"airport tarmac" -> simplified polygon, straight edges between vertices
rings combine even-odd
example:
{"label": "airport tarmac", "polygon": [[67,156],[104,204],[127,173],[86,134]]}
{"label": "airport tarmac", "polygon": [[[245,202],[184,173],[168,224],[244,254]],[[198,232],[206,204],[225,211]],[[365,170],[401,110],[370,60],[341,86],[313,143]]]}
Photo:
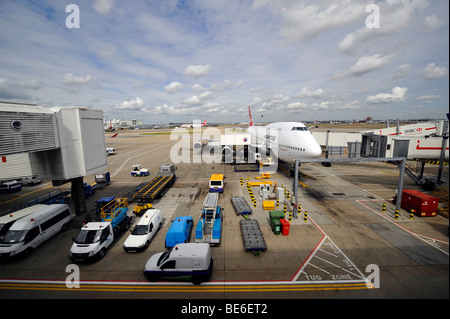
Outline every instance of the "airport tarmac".
{"label": "airport tarmac", "polygon": [[[49,240],[26,259],[0,264],[0,298],[106,298],[135,299],[143,298],[184,299],[285,299],[300,298],[323,299],[348,298],[370,299],[374,298],[391,299],[449,299],[449,260],[448,219],[441,216],[410,218],[409,212],[401,210],[398,220],[394,216],[395,207],[390,200],[394,196],[398,180],[398,167],[385,162],[335,164],[327,168],[318,163],[301,164],[302,175],[298,198],[301,208],[298,218],[292,218],[288,236],[274,234],[269,224],[268,211],[264,210],[256,188],[252,188],[257,202],[254,209],[245,181],[256,181],[257,172],[234,172],[234,165],[218,163],[192,163],[177,163],[177,181],[161,198],[151,204],[162,211],[165,223],[153,239],[148,249],[143,252],[134,254],[127,253],[121,248],[128,234],[124,232],[109,250],[103,259],[93,263],[80,265],[80,287],[68,289],[65,281],[71,273],[65,269],[71,262],[67,255],[78,230],[74,228]],[[221,246],[212,248],[214,267],[210,281],[197,286],[189,282],[148,282],[143,275],[144,263],[155,253],[164,251],[164,238],[171,221],[178,216],[186,215],[194,217],[194,228],[197,224],[203,201],[208,191],[208,179],[214,172],[226,175],[225,192],[219,195],[219,203],[225,208]],[[88,208],[93,218],[96,199],[105,196],[121,196],[141,183],[155,177],[161,164],[171,163],[171,147],[177,143],[168,134],[148,135],[133,132],[106,139],[107,147],[115,147],[117,154],[107,157],[112,182],[87,199]],[[255,211],[247,217],[258,220],[268,248],[257,255],[244,250],[238,221],[245,217],[236,215],[230,201],[231,196],[243,196]],[[11,195],[0,195],[0,211],[53,189],[47,182]],[[292,192],[292,179],[278,171],[269,179]],[[151,171],[150,177],[130,177],[130,169],[132,164],[140,164]],[[427,164],[424,175],[437,176],[437,167]],[[412,181],[405,177],[404,189],[419,189]],[[88,176],[84,181],[94,183],[93,176]],[[386,213],[382,212],[382,204],[386,202]],[[448,166],[444,177],[448,184]],[[129,206],[131,212],[136,204],[132,202]],[[62,189],[70,187],[63,184]]]}

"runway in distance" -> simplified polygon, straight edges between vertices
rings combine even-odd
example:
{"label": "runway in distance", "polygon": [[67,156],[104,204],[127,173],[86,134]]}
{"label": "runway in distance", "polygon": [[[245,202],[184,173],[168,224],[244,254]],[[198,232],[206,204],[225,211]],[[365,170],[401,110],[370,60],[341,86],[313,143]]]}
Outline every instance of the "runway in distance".
{"label": "runway in distance", "polygon": [[264,126],[255,126],[252,119],[250,107],[249,105],[249,113],[250,121],[247,133],[251,135],[252,145],[266,151],[270,148],[271,149],[277,150],[277,156],[279,160],[289,163],[293,163],[295,159],[305,159],[320,158],[322,154],[322,150],[320,145],[315,139],[312,134],[304,124],[300,122],[277,122],[268,124]]}

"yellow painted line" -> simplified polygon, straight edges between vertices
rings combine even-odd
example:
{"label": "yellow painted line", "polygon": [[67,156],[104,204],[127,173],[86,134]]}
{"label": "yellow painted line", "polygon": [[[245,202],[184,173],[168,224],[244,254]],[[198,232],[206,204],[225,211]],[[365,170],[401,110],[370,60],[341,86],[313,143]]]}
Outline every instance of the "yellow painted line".
{"label": "yellow painted line", "polygon": [[49,186],[38,189],[28,193],[22,195],[6,201],[1,203],[0,202],[0,206],[7,203],[14,201],[26,196],[30,195],[34,193],[54,186],[50,185]]}

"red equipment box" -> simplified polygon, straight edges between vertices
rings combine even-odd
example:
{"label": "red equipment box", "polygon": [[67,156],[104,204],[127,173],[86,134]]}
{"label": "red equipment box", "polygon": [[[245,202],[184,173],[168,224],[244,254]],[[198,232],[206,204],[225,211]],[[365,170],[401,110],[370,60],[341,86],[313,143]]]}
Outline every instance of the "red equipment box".
{"label": "red equipment box", "polygon": [[403,190],[401,204],[401,208],[405,209],[409,211],[414,208],[415,212],[415,215],[422,216],[436,216],[439,202],[438,198],[427,194],[422,193],[416,190]]}
{"label": "red equipment box", "polygon": [[290,223],[285,219],[283,218],[284,219],[280,219],[281,225],[282,225],[282,229],[281,231],[284,236],[288,236],[289,234]]}

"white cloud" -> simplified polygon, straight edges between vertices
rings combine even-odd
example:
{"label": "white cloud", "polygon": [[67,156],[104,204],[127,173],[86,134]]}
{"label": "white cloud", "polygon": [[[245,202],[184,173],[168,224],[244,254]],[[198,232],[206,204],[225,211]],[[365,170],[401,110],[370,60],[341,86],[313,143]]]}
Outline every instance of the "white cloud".
{"label": "white cloud", "polygon": [[288,110],[292,110],[305,109],[307,108],[307,104],[302,102],[295,102],[288,104],[288,105],[286,109]]}
{"label": "white cloud", "polygon": [[196,92],[201,92],[206,90],[206,88],[200,84],[194,84],[192,88],[193,91]]}
{"label": "white cloud", "polygon": [[443,22],[440,20],[434,15],[433,15],[425,18],[425,26],[431,31],[432,31],[438,28],[443,25]]}
{"label": "white cloud", "polygon": [[98,88],[99,86],[98,82],[97,82],[96,78],[88,74],[84,76],[76,75],[72,73],[66,73],[63,77],[62,81],[65,86],[66,89],[74,93],[76,93],[83,89],[90,88]]}
{"label": "white cloud", "polygon": [[331,79],[334,80],[350,77],[357,76],[361,76],[367,73],[380,69],[388,64],[391,60],[393,56],[391,55],[383,55],[377,54],[372,56],[364,56],[359,59],[356,63],[347,70],[343,71],[337,71]]}
{"label": "white cloud", "polygon": [[368,28],[365,26],[354,32],[348,34],[339,44],[340,51],[349,52],[362,43],[370,41],[372,38],[389,35],[397,32],[409,25],[413,20],[414,22],[413,16],[416,11],[424,8],[429,4],[424,0],[414,0],[410,1],[386,1],[386,3],[381,2],[377,4],[380,8],[380,28]]}
{"label": "white cloud", "polygon": [[392,94],[386,93],[382,93],[372,96],[372,95],[367,97],[367,102],[370,104],[380,104],[396,102],[403,101],[405,98],[406,93],[408,89],[405,87],[394,87],[392,90]]}
{"label": "white cloud", "polygon": [[422,100],[426,101],[429,100],[438,99],[442,97],[439,95],[422,95],[424,96],[420,96],[415,99],[418,100]]}
{"label": "white cloud", "polygon": [[82,85],[90,83],[91,83],[96,80],[95,79],[94,77],[88,74],[85,76],[79,76],[75,75],[72,73],[66,73],[63,78],[63,82],[64,84],[73,85]]}
{"label": "white cloud", "polygon": [[115,108],[119,109],[130,110],[140,110],[144,105],[144,100],[139,97],[135,97],[137,98],[127,101],[127,100],[116,106]]}
{"label": "white cloud", "polygon": [[228,88],[233,87],[238,87],[243,86],[245,82],[243,80],[239,80],[239,81],[235,83],[229,80],[224,80],[222,83],[214,84],[210,86],[210,89],[214,91],[218,91],[221,92]]}
{"label": "white cloud", "polygon": [[34,79],[30,80],[15,81],[5,78],[0,78],[0,97],[7,99],[27,99],[31,98],[30,90],[37,90],[41,89],[42,81]]}
{"label": "white cloud", "polygon": [[427,79],[433,79],[447,77],[448,75],[448,69],[444,67],[439,67],[434,63],[430,63],[425,67],[424,71],[426,80]]}
{"label": "white cloud", "polygon": [[318,99],[323,98],[324,94],[324,90],[322,89],[318,89],[314,91],[309,90],[307,87],[303,87],[301,91],[295,96],[298,98],[311,98]]}
{"label": "white cloud", "polygon": [[412,67],[410,64],[401,64],[397,69],[395,73],[392,77],[392,79],[398,79],[404,77],[411,71]]}
{"label": "white cloud", "polygon": [[283,22],[283,26],[280,32],[282,36],[290,41],[307,41],[315,38],[322,33],[331,30],[341,27],[359,20],[363,21],[365,14],[365,4],[352,2],[343,0],[344,1],[336,1],[332,4],[325,2],[326,7],[322,7],[318,4],[306,5],[302,2],[297,2],[283,3],[284,7],[281,9]]}
{"label": "white cloud", "polygon": [[178,82],[172,82],[164,87],[164,90],[169,94],[173,94],[182,89],[185,86],[182,83]]}
{"label": "white cloud", "polygon": [[183,100],[184,105],[185,104],[192,105],[198,105],[202,104],[205,100],[209,98],[211,94],[211,91],[205,91],[199,95],[195,95],[189,98]]}
{"label": "white cloud", "polygon": [[209,64],[207,65],[191,65],[187,67],[186,68],[184,74],[195,78],[199,78],[199,77],[208,75],[211,68]]}
{"label": "white cloud", "polygon": [[237,87],[243,86],[245,83],[245,81],[244,80],[240,80],[234,85]]}
{"label": "white cloud", "polygon": [[109,13],[113,6],[115,1],[113,0],[95,0],[93,4],[93,8],[99,13],[104,15]]}
{"label": "white cloud", "polygon": [[116,52],[117,48],[116,46],[111,43],[104,42],[100,41],[97,42],[89,47],[92,51],[103,57],[114,54]]}

